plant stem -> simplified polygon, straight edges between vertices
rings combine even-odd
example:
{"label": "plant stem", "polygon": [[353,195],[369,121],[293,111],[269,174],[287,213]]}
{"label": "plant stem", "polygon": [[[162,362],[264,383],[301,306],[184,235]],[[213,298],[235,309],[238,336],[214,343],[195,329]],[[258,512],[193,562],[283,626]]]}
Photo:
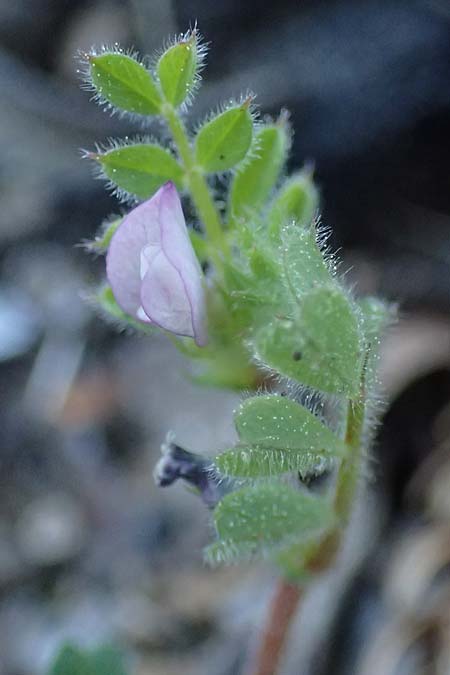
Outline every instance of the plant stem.
{"label": "plant stem", "polygon": [[[183,123],[173,106],[167,103],[162,108],[162,113],[166,120],[178,149],[180,157],[184,167],[189,189],[195,206],[202,221],[212,249],[227,253],[228,247],[222,228],[220,216],[216,206],[212,198],[202,171],[196,164],[187,133]],[[217,256],[214,260],[217,264]]]}
{"label": "plant stem", "polygon": [[361,451],[362,441],[361,437],[363,429],[365,408],[365,404],[364,381],[361,387],[361,394],[359,399],[355,401],[349,401],[347,416],[347,422],[345,440],[348,450],[345,458],[343,459],[338,472],[336,485],[335,510],[342,527],[346,524],[350,515],[351,509],[354,499],[361,468]]}
{"label": "plant stem", "polygon": [[290,626],[293,618],[296,614],[301,596],[301,588],[281,578],[277,584],[270,608],[267,622],[256,659],[250,671],[251,675],[276,675]]}
{"label": "plant stem", "polygon": [[[348,520],[354,500],[362,461],[361,452],[365,407],[365,389],[363,376],[360,397],[357,401],[349,401],[348,408],[345,440],[348,450],[346,457],[342,462],[338,472],[336,487],[335,510],[338,517],[341,529],[337,529],[324,539],[319,548],[309,562],[310,571],[323,571],[331,565],[339,545],[342,529]],[[267,624],[261,639],[261,643],[254,667],[250,675],[276,675],[292,619],[296,614],[302,590],[298,586],[280,578],[270,608]]]}

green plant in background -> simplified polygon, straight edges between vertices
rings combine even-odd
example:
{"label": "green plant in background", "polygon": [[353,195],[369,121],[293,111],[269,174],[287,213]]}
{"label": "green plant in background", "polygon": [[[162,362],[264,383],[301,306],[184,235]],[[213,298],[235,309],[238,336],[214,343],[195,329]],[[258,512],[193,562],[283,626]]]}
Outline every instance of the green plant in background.
{"label": "green plant in background", "polygon": [[104,646],[89,650],[83,650],[71,644],[66,644],[61,648],[54,661],[49,671],[49,675],[126,675],[127,672],[124,665],[122,656],[116,648],[108,646]]}
{"label": "green plant in background", "polygon": [[[152,65],[118,49],[104,49],[84,55],[85,79],[100,104],[131,118],[161,120],[173,139],[163,145],[146,135],[112,142],[88,154],[119,199],[140,205],[108,224],[89,247],[107,255],[107,283],[94,298],[103,313],[119,324],[149,333],[162,328],[195,364],[197,381],[255,393],[244,399],[234,417],[239,442],[207,462],[169,443],[158,469],[159,482],[166,485],[181,476],[204,491],[225,484],[210,501],[217,538],[206,550],[206,559],[213,564],[261,556],[276,561],[288,586],[307,582],[314,572],[330,565],[344,533],[353,504],[376,413],[377,364],[380,336],[390,319],[391,309],[375,298],[357,299],[340,277],[336,259],[327,247],[328,232],[316,222],[319,197],[310,168],[286,175],[291,132],[285,112],[276,120],[258,119],[251,94],[223,106],[193,131],[185,122],[185,113],[197,90],[206,52],[195,29],[176,40]],[[176,190],[183,195],[194,226],[187,230]],[[319,492],[307,488],[308,478],[325,474],[328,478]]]}

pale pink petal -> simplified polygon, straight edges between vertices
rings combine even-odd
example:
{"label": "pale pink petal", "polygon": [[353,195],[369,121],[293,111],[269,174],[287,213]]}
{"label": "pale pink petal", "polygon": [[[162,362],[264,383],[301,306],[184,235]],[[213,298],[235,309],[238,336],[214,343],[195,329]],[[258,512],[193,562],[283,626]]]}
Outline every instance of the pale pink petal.
{"label": "pale pink petal", "polygon": [[173,183],[166,183],[151,199],[134,209],[124,220],[112,238],[107,257],[107,276],[117,302],[128,313],[144,321],[152,322],[175,334],[193,337],[199,346],[206,344],[205,292],[203,286],[203,274],[190,240],[177,191]]}
{"label": "pale pink petal", "polygon": [[141,303],[140,298],[141,277],[140,270],[140,258],[141,252],[152,240],[160,243],[160,229],[158,220],[159,206],[158,192],[154,197],[135,208],[127,215],[113,236],[107,253],[106,264],[107,277],[117,303],[124,311],[132,316],[136,316]]}
{"label": "pale pink petal", "polygon": [[172,183],[168,183],[163,187],[164,193],[160,202],[161,245],[166,256],[181,276],[190,305],[192,314],[192,322],[195,340],[199,346],[205,345],[207,340],[206,331],[206,308],[205,293],[203,283],[203,274],[189,237],[177,191]]}
{"label": "pale pink petal", "polygon": [[161,251],[152,261],[142,282],[141,291],[142,306],[145,312],[152,322],[164,329],[179,335],[194,337],[191,308],[182,279],[177,271]]}

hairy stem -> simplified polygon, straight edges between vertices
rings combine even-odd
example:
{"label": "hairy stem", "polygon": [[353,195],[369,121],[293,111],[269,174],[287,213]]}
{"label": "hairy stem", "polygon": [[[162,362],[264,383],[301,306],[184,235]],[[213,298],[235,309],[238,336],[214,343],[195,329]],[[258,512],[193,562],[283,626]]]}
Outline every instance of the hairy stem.
{"label": "hairy stem", "polygon": [[301,596],[301,589],[298,585],[292,584],[281,578],[277,584],[270,608],[267,623],[264,630],[260,646],[254,664],[248,672],[252,675],[273,675],[277,673],[290,626],[293,618],[296,614]]}
{"label": "hairy stem", "polygon": [[[219,213],[210,193],[204,176],[200,168],[195,165],[194,157],[187,133],[183,123],[174,108],[166,102],[162,109],[162,113],[166,120],[178,149],[180,157],[184,167],[189,189],[195,206],[202,221],[212,249],[227,253],[228,247],[222,228]],[[216,265],[218,256],[214,256]]]}
{"label": "hairy stem", "polygon": [[336,486],[335,507],[335,511],[342,526],[345,526],[349,518],[356,491],[358,480],[360,475],[362,458],[361,454],[362,444],[362,434],[364,421],[365,403],[364,386],[362,386],[362,392],[360,398],[356,401],[349,401],[345,441],[348,449],[346,457],[342,461],[338,473]]}
{"label": "hairy stem", "polygon": [[[276,675],[292,619],[296,613],[301,595],[301,588],[280,578],[270,608],[266,627],[263,634],[254,669],[250,671],[251,675]],[[339,469],[337,478],[335,502],[335,508],[341,528],[346,526],[354,500],[362,461],[361,452],[365,405],[365,390],[363,378],[360,398],[356,401],[349,401],[345,439],[348,452]],[[342,530],[337,529],[325,538],[309,561],[309,571],[323,571],[331,566],[341,538]]]}

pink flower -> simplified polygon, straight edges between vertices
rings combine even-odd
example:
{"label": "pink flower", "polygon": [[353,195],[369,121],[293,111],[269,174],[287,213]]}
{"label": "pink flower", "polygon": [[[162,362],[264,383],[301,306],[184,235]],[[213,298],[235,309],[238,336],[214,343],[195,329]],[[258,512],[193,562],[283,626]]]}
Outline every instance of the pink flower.
{"label": "pink flower", "polygon": [[154,324],[177,335],[193,337],[198,346],[204,346],[207,340],[205,322],[205,297],[202,271],[190,241],[179,197],[175,187],[170,181],[160,188],[153,197],[138,206],[127,215],[113,236],[108,251],[106,263],[108,279],[117,302],[126,313],[143,321]]}

